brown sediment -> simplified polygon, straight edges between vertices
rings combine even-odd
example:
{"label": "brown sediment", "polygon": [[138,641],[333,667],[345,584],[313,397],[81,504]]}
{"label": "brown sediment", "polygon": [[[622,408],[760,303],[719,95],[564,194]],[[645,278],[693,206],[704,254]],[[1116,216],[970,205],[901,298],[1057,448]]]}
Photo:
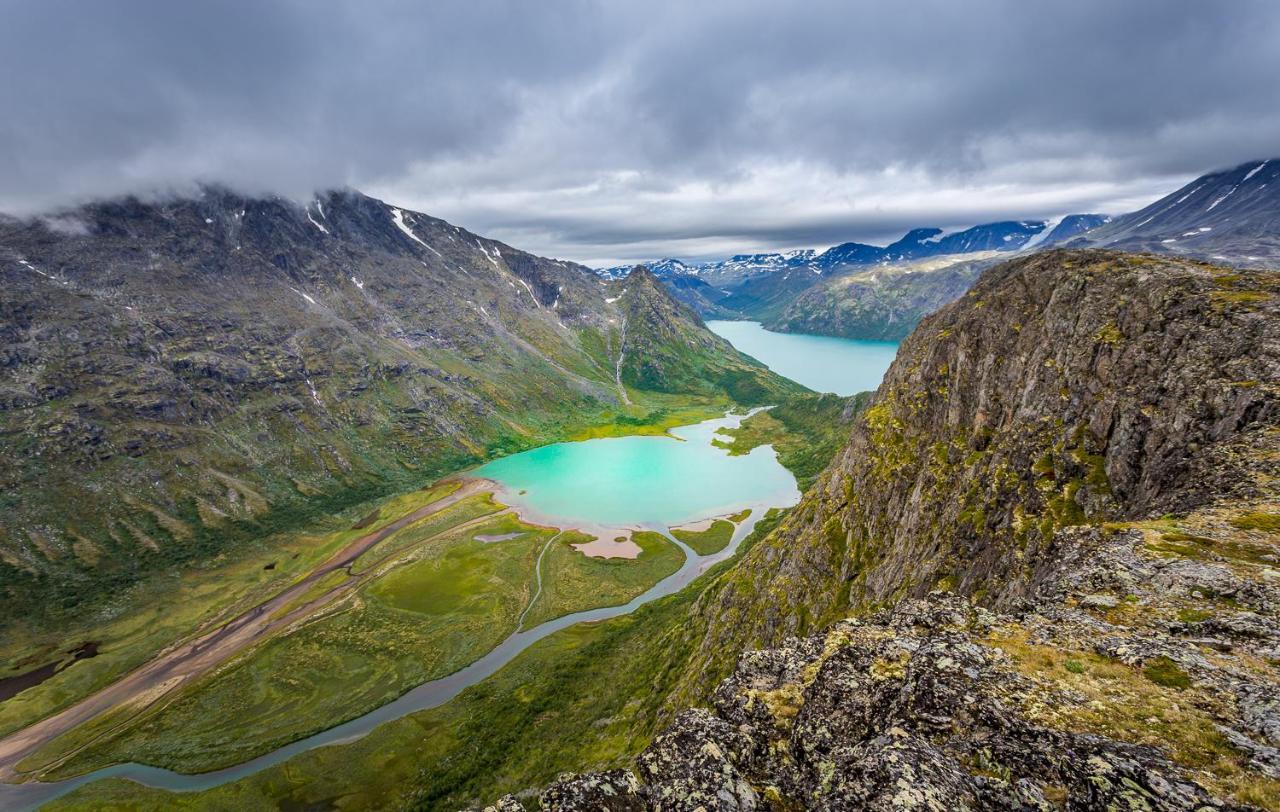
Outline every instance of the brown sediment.
{"label": "brown sediment", "polygon": [[628,537],[619,537],[619,540],[608,540],[600,538],[593,539],[592,541],[569,545],[576,551],[588,556],[609,559],[617,558],[622,559],[636,559],[642,551],[641,547]]}

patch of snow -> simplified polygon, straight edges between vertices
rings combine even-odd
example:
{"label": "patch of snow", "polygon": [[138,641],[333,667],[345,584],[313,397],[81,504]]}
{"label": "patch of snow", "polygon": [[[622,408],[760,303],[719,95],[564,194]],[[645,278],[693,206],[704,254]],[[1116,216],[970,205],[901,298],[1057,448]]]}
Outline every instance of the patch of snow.
{"label": "patch of snow", "polygon": [[359,280],[355,276],[351,276],[350,278],[352,282],[356,285],[358,289],[362,290],[364,286],[363,281]]}
{"label": "patch of snow", "polygon": [[293,292],[297,293],[305,299],[312,304],[316,304],[316,301],[309,295],[297,289],[290,287]]}
{"label": "patch of snow", "polygon": [[1062,216],[1061,216],[1037,223],[1023,224],[1029,227],[1036,225],[1041,225],[1042,227],[1040,231],[1033,235],[1021,246],[1021,250],[1027,250],[1036,247],[1044,241],[1061,222],[1065,218]]}
{"label": "patch of snow", "polygon": [[1177,200],[1174,205],[1180,204],[1196,192],[1203,187],[1203,184],[1197,186]]}
{"label": "patch of snow", "polygon": [[330,234],[329,230],[323,225],[313,218],[310,212],[308,210],[306,213],[309,221],[318,229],[323,233],[327,235]]}
{"label": "patch of snow", "polygon": [[397,208],[391,207],[393,221],[397,228],[414,241],[431,251],[443,259],[443,257],[438,251],[418,237],[404,220],[404,212]]}
{"label": "patch of snow", "polygon": [[26,260],[22,259],[18,263],[46,278],[53,278],[52,276],[37,268]]}
{"label": "patch of snow", "polygon": [[541,307],[540,306],[532,290],[528,284],[524,280],[517,277],[517,281],[521,283],[527,291],[534,302],[535,306]]}
{"label": "patch of snow", "polygon": [[1005,242],[1009,242],[1013,240],[1014,239],[1014,235],[1004,235],[1002,239]]}
{"label": "patch of snow", "polygon": [[323,406],[323,404],[319,397],[316,388],[309,377],[305,379],[305,380],[313,399],[318,405]]}
{"label": "patch of snow", "polygon": [[1161,240],[1162,244],[1166,244],[1175,243],[1177,240],[1174,238],[1171,238],[1167,239]]}
{"label": "patch of snow", "polygon": [[1241,183],[1247,182],[1260,171],[1269,163],[1269,160],[1263,162],[1246,174]]}
{"label": "patch of snow", "polygon": [[487,248],[477,240],[475,243],[485,256],[501,273],[504,269],[489,252]]}
{"label": "patch of snow", "polygon": [[611,304],[616,302],[622,297],[620,296],[617,297],[606,297],[605,302]]}
{"label": "patch of snow", "polygon": [[214,222],[212,218],[205,218],[204,222],[207,224],[211,224]]}
{"label": "patch of snow", "polygon": [[1235,185],[1228,192],[1215,200],[1210,204],[1205,212],[1213,210],[1218,205],[1233,194],[1239,187],[1239,184]]}

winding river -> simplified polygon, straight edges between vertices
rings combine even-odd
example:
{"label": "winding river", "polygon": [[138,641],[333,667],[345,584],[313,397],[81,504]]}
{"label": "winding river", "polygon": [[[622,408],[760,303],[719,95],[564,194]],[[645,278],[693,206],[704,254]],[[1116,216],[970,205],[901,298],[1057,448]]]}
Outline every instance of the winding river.
{"label": "winding river", "polygon": [[[510,635],[489,653],[451,675],[419,685],[392,702],[356,718],[233,767],[192,775],[135,763],[119,764],[59,782],[0,783],[0,809],[33,809],[93,781],[118,777],[172,792],[198,792],[250,776],[312,749],[355,741],[385,722],[446,703],[468,688],[488,678],[535,642],[577,623],[604,620],[627,614],[644,604],[679,591],[714,564],[733,556],[768,508],[793,506],[800,498],[794,478],[778,462],[772,447],[764,446],[734,457],[711,443],[720,429],[737,426],[744,417],[730,415],[671,430],[674,437],[635,436],[550,445],[493,461],[473,473],[500,483],[500,498],[531,519],[566,528],[575,527],[599,534],[635,528],[655,529],[667,535],[686,555],[681,568],[626,604],[574,613]],[[897,344],[770,332],[753,322],[712,322],[707,326],[779,373],[818,391],[847,395],[876,388],[896,352]],[[703,557],[668,534],[668,528],[745,509],[753,510],[737,527],[727,548]]]}
{"label": "winding river", "polygon": [[[601,439],[543,447],[492,462],[474,472],[503,485],[503,499],[527,513],[562,524],[590,529],[643,527],[660,530],[686,554],[681,568],[626,604],[573,613],[515,633],[474,663],[450,675],[417,686],[394,701],[364,715],[235,766],[206,773],[190,775],[136,763],[118,764],[59,782],[0,783],[0,809],[32,809],[88,783],[107,778],[122,778],[175,793],[205,790],[255,774],[310,749],[355,741],[385,722],[441,705],[496,672],[532,644],[579,622],[600,621],[629,613],[645,603],[678,592],[711,566],[732,556],[769,508],[793,506],[801,496],[790,473],[778,463],[772,448],[762,446],[745,455],[731,456],[711,442],[719,428],[737,426],[744,416],[729,416],[671,430],[674,437],[630,437]],[[738,525],[727,548],[703,557],[667,533],[669,527],[750,507],[753,512]],[[564,491],[577,487],[578,501],[566,500]],[[583,496],[584,482],[590,491]]]}

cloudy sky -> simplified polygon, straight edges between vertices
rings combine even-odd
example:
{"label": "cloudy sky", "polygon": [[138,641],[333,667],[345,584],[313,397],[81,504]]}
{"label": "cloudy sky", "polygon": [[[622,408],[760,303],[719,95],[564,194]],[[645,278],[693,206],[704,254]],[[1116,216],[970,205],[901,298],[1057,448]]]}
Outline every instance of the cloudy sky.
{"label": "cloudy sky", "polygon": [[995,219],[1043,217],[1074,211],[1122,212],[1138,207],[1205,171],[1280,153],[1280,1],[1078,0],[1050,4],[1020,0],[893,0],[889,2],[486,0],[334,0],[154,1],[0,0],[0,211],[32,213],[98,196],[180,190],[205,180],[304,198],[317,189],[347,184],[544,254],[600,264],[665,256],[693,257],[892,239],[911,226],[957,227]]}

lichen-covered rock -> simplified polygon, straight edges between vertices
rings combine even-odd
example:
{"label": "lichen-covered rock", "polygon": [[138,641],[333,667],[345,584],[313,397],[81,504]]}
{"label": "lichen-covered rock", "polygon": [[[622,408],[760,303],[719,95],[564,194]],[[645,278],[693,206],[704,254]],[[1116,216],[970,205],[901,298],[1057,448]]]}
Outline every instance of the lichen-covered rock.
{"label": "lichen-covered rock", "polygon": [[483,812],[526,812],[525,808],[521,802],[511,795],[504,796],[495,804],[484,808]]}
{"label": "lichen-covered rock", "polygon": [[544,790],[539,797],[540,809],[546,812],[587,812],[641,812],[648,808],[639,794],[640,788],[633,773],[625,770],[612,770],[607,772],[562,775],[558,782]]}
{"label": "lichen-covered rock", "polygon": [[752,763],[753,745],[749,737],[725,721],[704,710],[691,710],[685,712],[640,755],[637,764],[639,774],[646,784],[646,795],[652,809],[668,812],[694,812],[700,809],[740,810],[750,812],[759,806],[758,795],[741,771]]}

